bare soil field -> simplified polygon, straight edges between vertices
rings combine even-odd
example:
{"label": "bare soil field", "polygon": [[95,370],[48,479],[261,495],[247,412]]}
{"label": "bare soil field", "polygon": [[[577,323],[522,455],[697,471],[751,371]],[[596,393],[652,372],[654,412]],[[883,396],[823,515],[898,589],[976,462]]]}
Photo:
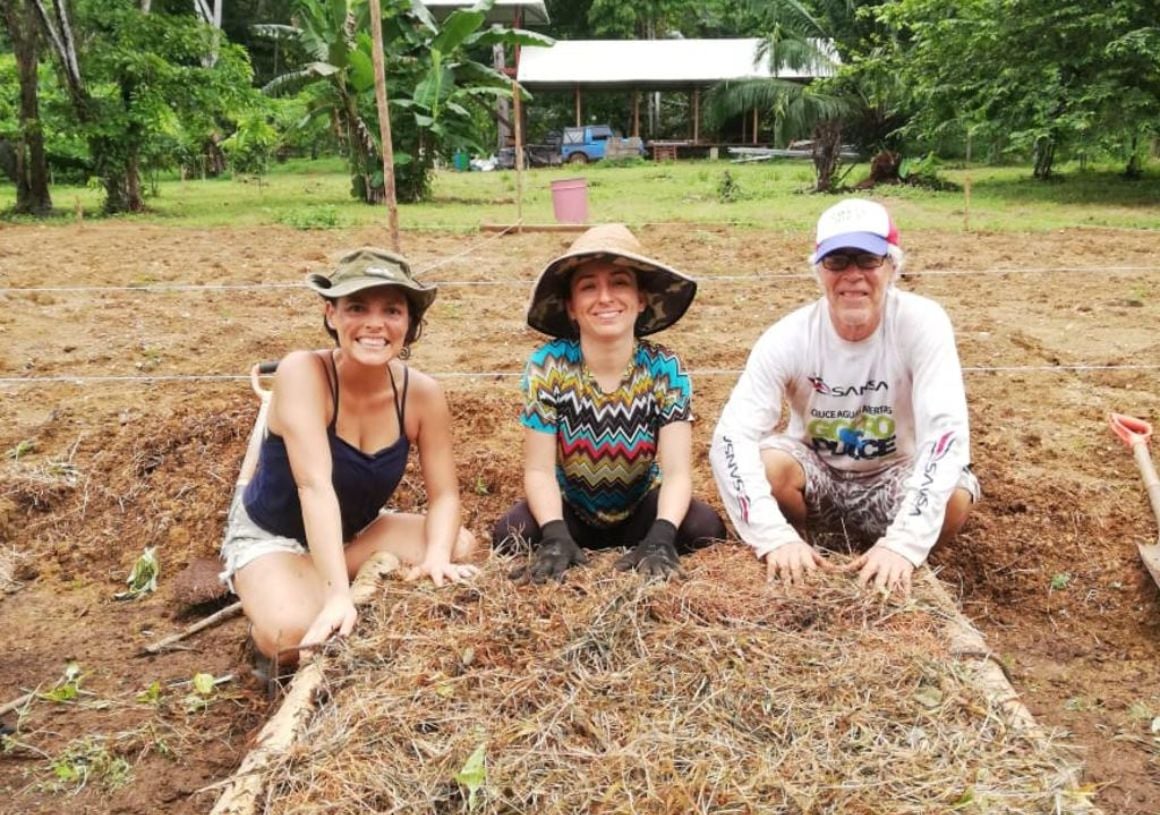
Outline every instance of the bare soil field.
{"label": "bare soil field", "polygon": [[[215,609],[181,607],[170,582],[190,560],[217,552],[228,499],[258,404],[242,377],[253,362],[326,343],[316,296],[296,284],[347,247],[384,242],[381,231],[307,232],[278,228],[194,230],[111,222],[60,227],[0,227],[0,452],[0,704],[56,685],[72,660],[81,670],[76,700],[57,702],[38,697],[0,719],[13,733],[0,752],[0,811],[29,813],[192,813],[208,811],[270,710],[263,688],[247,676],[245,622],[238,618],[190,639],[185,649],[154,657],[136,656],[142,646]],[[1106,429],[1110,409],[1160,421],[1160,295],[1155,232],[1087,229],[1028,234],[913,232],[901,224],[910,267],[901,285],[942,302],[956,327],[971,409],[974,463],[985,494],[955,546],[934,552],[931,562],[995,652],[1038,721],[1079,752],[1097,804],[1107,813],[1141,815],[1160,811],[1160,593],[1137,559],[1136,543],[1156,541],[1157,533],[1133,459]],[[520,492],[518,371],[540,337],[522,325],[531,279],[571,236],[539,233],[499,236],[406,232],[403,248],[429,280],[443,282],[411,364],[442,377],[454,415],[465,522],[482,538]],[[695,376],[696,492],[717,502],[705,452],[715,419],[753,342],[779,315],[818,296],[805,265],[809,234],[690,225],[645,227],[639,236],[653,252],[703,280],[690,315],[659,339],[682,354]],[[136,602],[113,599],[146,546],[155,546],[161,569],[158,592]],[[189,683],[196,672],[235,677],[200,699]],[[420,480],[412,473],[398,497],[401,508],[422,506]]]}

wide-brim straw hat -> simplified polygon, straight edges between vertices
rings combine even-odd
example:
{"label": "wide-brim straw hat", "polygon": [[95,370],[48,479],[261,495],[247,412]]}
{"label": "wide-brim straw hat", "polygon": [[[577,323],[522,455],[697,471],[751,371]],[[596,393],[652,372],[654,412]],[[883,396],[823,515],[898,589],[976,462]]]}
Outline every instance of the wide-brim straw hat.
{"label": "wide-brim straw hat", "polygon": [[306,285],[325,298],[334,299],[351,295],[369,288],[384,286],[396,286],[403,289],[412,310],[420,318],[437,297],[437,287],[423,284],[416,280],[407,259],[397,253],[372,247],[362,247],[341,256],[334,269],[328,273],[311,273],[306,276]]}
{"label": "wide-brim straw hat", "polygon": [[637,318],[634,329],[635,336],[646,336],[660,331],[674,324],[683,316],[695,297],[697,285],[694,280],[666,264],[643,254],[641,244],[624,224],[608,224],[592,227],[577,238],[566,253],[549,262],[535,281],[527,313],[527,322],[532,328],[555,337],[572,338],[577,336],[577,328],[569,317],[567,310],[571,274],[581,265],[594,260],[602,260],[634,271],[639,289],[644,296],[645,306]]}

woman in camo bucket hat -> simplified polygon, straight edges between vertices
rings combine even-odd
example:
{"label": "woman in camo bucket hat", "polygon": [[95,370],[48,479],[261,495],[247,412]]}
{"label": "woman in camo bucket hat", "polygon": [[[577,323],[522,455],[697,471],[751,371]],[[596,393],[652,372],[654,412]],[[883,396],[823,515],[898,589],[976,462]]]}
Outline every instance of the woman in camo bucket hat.
{"label": "woman in camo bucket hat", "polygon": [[[256,468],[231,507],[222,553],[223,577],[243,602],[256,651],[284,665],[297,663],[299,649],[315,648],[332,636],[349,634],[357,618],[348,580],[375,553],[388,552],[410,567],[408,580],[428,576],[436,585],[472,577],[476,567],[463,563],[476,544],[473,535],[462,528],[448,407],[439,382],[404,362],[437,292],[416,280],[405,257],[383,249],[363,248],[344,254],[330,271],[308,274],[306,286],[323,296],[324,325],[337,347],[291,352],[278,363]],[[420,448],[419,464],[428,501],[425,514],[383,511],[406,472],[409,450]]]}
{"label": "woman in camo bucket hat", "polygon": [[[636,569],[648,578],[665,578],[680,572],[679,555],[726,534],[720,518],[710,506],[691,497],[691,380],[678,356],[644,337],[672,325],[685,313],[696,292],[694,280],[644,254],[638,241],[624,225],[605,225],[589,229],[574,242],[568,252],[550,262],[536,281],[527,317],[530,326],[555,337],[532,353],[522,380],[526,499],[511,509],[493,528],[493,546],[509,550],[520,541],[536,547],[529,564],[518,571],[521,578],[536,582],[563,578],[568,568],[587,561],[583,548],[631,547],[616,563],[617,570]],[[658,461],[664,462],[663,481]]]}
{"label": "woman in camo bucket hat", "polygon": [[[333,300],[379,286],[394,286],[400,289],[408,301],[409,326],[404,345],[399,354],[402,359],[409,358],[411,345],[421,334],[424,314],[436,298],[437,290],[434,285],[426,285],[417,281],[406,258],[397,253],[371,247],[363,247],[347,253],[340,257],[334,269],[328,273],[314,272],[306,275],[306,285],[327,300]],[[328,321],[324,318],[324,327],[337,342],[336,336]]]}

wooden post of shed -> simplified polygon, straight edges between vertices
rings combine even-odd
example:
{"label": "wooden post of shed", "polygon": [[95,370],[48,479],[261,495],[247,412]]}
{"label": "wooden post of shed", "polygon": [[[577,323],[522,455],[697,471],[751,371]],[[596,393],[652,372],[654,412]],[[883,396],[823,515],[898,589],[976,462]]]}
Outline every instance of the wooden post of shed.
{"label": "wooden post of shed", "polygon": [[633,137],[640,138],[640,92],[637,90],[633,92]]}
{"label": "wooden post of shed", "polygon": [[698,145],[699,141],[700,100],[699,87],[694,87],[693,92],[693,143]]}
{"label": "wooden post of shed", "polygon": [[753,108],[753,120],[752,124],[753,130],[753,143],[754,145],[758,144],[759,136],[759,112],[757,108]]}
{"label": "wooden post of shed", "polygon": [[575,126],[580,127],[583,125],[581,111],[581,89],[578,83],[575,86],[574,94],[575,104]]}

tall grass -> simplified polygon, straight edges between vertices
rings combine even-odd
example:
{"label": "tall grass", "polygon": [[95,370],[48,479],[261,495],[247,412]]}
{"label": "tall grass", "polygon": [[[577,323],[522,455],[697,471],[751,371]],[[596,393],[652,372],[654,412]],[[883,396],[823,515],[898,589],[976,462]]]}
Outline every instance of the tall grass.
{"label": "tall grass", "polygon": [[[523,177],[522,215],[525,223],[552,223],[553,217],[550,181],[577,176],[586,178],[590,217],[593,221],[718,223],[794,231],[807,230],[833,197],[809,193],[813,177],[808,161],[780,161],[744,164],[698,161],[619,167],[587,166],[529,170]],[[971,189],[969,214],[965,190],[937,191],[907,187],[880,187],[867,193],[889,204],[908,229],[961,230],[968,222],[971,229],[998,231],[1038,231],[1080,226],[1160,228],[1160,172],[1152,168],[1141,181],[1127,181],[1111,169],[1085,170],[1064,165],[1058,181],[1042,182],[1031,179],[1029,168],[960,167],[941,170],[942,178]],[[280,224],[295,228],[343,228],[384,222],[383,208],[362,205],[349,196],[349,180],[339,159],[296,161],[277,166],[268,176],[201,180],[162,179],[156,183],[157,195],[147,198],[148,212],[128,218],[185,227],[246,226]],[[474,230],[482,223],[513,223],[517,218],[516,174],[512,171],[458,173],[444,170],[435,175],[432,201],[400,207],[400,222],[404,229]],[[71,221],[80,208],[85,218],[98,216],[101,191],[84,187],[58,186],[52,190],[60,221]],[[0,208],[9,208],[15,199],[12,186],[0,186]],[[867,175],[866,166],[855,166],[846,181],[853,183]],[[731,195],[719,195],[724,172],[730,172]]]}

